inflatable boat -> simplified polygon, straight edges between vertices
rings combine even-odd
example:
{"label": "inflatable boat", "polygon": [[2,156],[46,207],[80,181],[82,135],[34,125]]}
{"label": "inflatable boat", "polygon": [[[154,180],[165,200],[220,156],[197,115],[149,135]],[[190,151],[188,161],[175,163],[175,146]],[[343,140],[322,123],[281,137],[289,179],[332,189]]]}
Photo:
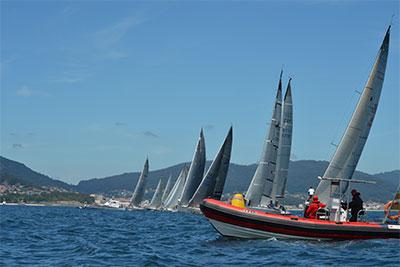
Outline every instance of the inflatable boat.
{"label": "inflatable boat", "polygon": [[315,219],[310,219],[292,215],[286,215],[274,214],[248,208],[234,206],[227,203],[212,199],[205,199],[200,206],[201,211],[208,219],[217,232],[224,236],[242,238],[268,238],[272,237],[281,238],[309,239],[318,240],[341,240],[364,239],[375,239],[400,238],[400,225],[373,223],[375,222],[339,222]]}

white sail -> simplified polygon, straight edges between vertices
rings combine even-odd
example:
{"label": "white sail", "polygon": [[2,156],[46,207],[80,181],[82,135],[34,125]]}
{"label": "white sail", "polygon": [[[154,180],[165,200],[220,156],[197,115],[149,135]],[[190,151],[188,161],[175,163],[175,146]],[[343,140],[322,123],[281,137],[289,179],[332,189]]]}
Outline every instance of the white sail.
{"label": "white sail", "polygon": [[246,198],[250,206],[259,206],[261,201],[262,197],[270,197],[273,182],[275,175],[277,152],[279,141],[280,124],[282,104],[282,71],[281,73],[276,98],[271,121],[267,137],[265,140],[262,154],[257,168],[246,194]]}
{"label": "white sail", "polygon": [[199,185],[203,177],[206,159],[205,144],[203,130],[201,130],[199,140],[197,144],[193,159],[190,166],[189,171],[187,178],[180,201],[180,206],[184,206],[188,205],[189,201],[192,197]]}
{"label": "white sail", "polygon": [[160,179],[157,186],[154,194],[149,205],[149,208],[152,209],[158,209],[161,207],[162,203],[162,197],[164,189],[164,185],[162,181],[162,179]]}
{"label": "white sail", "polygon": [[194,207],[198,207],[202,200],[208,197],[220,200],[222,194],[228,171],[230,160],[232,144],[233,131],[231,127],[220,149],[211,165],[192,198],[189,202],[189,206]]}
{"label": "white sail", "polygon": [[180,197],[181,197],[188,173],[189,169],[188,166],[185,165],[181,171],[175,183],[163,205],[164,208],[167,209],[171,210],[172,209],[176,209],[178,205]]}
{"label": "white sail", "polygon": [[[335,153],[328,167],[325,172],[324,177],[330,178],[351,179],[356,167],[367,139],[376,113],[384,79],[388,54],[389,46],[390,27],[389,27],[379,51],[368,80],[347,128]],[[332,194],[330,185],[332,181],[326,180],[322,180],[316,189],[316,193],[321,201],[330,204]],[[347,190],[347,182],[341,182],[342,194]]]}
{"label": "white sail", "polygon": [[173,187],[172,180],[172,176],[170,175],[169,177],[163,193],[162,198],[162,202],[163,204],[166,200],[171,190],[172,185]]}
{"label": "white sail", "polygon": [[277,159],[276,171],[271,196],[274,203],[277,198],[283,198],[285,194],[286,185],[287,181],[291,150],[292,139],[293,119],[293,111],[291,89],[291,78],[289,81],[286,92],[284,98],[282,109],[281,122],[281,126]]}
{"label": "white sail", "polygon": [[133,194],[130,203],[130,205],[134,207],[139,207],[141,202],[143,201],[143,199],[145,191],[145,186],[146,186],[149,169],[149,166],[148,159],[146,159],[144,166],[137,183]]}

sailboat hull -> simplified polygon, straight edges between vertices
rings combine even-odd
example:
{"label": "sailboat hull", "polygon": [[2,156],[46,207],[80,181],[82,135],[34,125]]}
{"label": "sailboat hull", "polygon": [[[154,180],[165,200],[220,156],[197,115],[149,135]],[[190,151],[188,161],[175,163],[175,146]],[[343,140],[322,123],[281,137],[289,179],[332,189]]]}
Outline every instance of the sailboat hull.
{"label": "sailboat hull", "polygon": [[202,214],[199,207],[191,206],[183,206],[185,207],[179,206],[177,209],[177,211],[187,213],[198,214]]}
{"label": "sailboat hull", "polygon": [[274,237],[284,239],[290,238],[295,239],[330,240],[375,239],[400,238],[400,226],[363,222],[350,222],[338,223],[330,221],[326,221],[302,218],[297,216],[273,214],[259,211],[252,209],[235,207],[223,202],[211,199],[205,199],[200,206],[201,211],[209,220],[212,225],[221,235],[225,236],[241,238],[269,238]]}

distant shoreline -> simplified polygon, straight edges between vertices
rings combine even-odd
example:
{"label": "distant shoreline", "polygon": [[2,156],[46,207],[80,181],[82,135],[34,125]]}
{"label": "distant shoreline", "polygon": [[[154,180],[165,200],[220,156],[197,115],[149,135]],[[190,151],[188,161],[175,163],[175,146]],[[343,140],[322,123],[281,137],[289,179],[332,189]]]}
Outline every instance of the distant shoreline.
{"label": "distant shoreline", "polygon": [[[0,203],[0,206],[23,206],[42,207],[81,207],[85,204],[79,203]],[[87,209],[88,208],[111,209],[120,210],[120,208],[115,208],[103,206],[95,205],[86,205]],[[382,209],[368,209],[365,211],[370,212],[384,212],[384,210]],[[287,208],[288,211],[303,211],[303,209],[295,208]]]}
{"label": "distant shoreline", "polygon": [[74,207],[78,207],[83,205],[84,204],[72,203],[0,203],[0,206],[36,206],[40,207],[49,206],[57,206]]}

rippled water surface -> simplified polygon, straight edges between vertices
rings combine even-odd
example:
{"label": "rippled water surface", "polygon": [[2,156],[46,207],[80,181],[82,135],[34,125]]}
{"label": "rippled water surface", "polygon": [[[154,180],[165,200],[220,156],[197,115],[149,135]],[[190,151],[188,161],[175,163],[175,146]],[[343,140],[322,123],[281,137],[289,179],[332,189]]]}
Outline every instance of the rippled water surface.
{"label": "rippled water surface", "polygon": [[[217,233],[203,216],[191,214],[147,211],[129,211],[90,209],[81,209],[66,207],[0,206],[0,266],[26,265],[33,266],[198,266],[252,266],[279,265],[286,266],[297,265],[302,266],[331,265],[354,266],[400,266],[399,240],[387,240],[319,242],[285,240],[247,240],[224,238]],[[373,216],[382,216],[379,212]]]}

